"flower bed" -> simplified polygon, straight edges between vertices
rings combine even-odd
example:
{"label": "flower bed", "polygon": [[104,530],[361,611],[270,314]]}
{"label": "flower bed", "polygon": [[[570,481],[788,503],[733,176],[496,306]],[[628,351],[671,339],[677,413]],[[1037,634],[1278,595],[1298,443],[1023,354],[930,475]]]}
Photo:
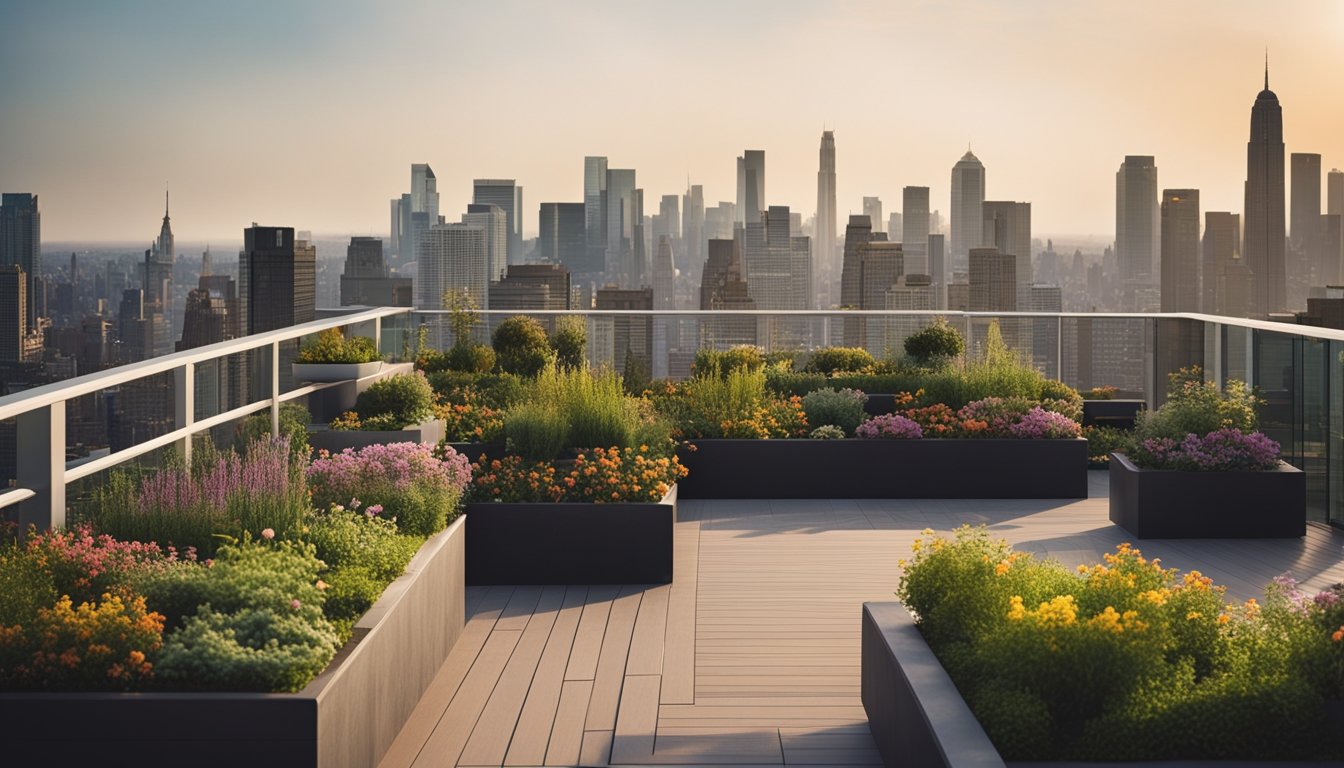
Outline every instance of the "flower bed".
{"label": "flower bed", "polygon": [[[899,764],[914,748],[950,751],[973,741],[981,727],[998,753],[979,755],[986,760],[1174,760],[1311,760],[1344,758],[1344,731],[1331,722],[1344,689],[1344,584],[1308,597],[1285,575],[1266,588],[1265,602],[1225,603],[1222,590],[1197,572],[1178,574],[1123,544],[1101,564],[1070,571],[992,541],[982,529],[962,527],[951,540],[925,531],[902,575],[898,595],[979,723],[968,724],[937,679],[943,671],[916,646],[894,606],[865,606],[863,700],[887,764]],[[929,702],[915,689],[916,706],[938,706],[939,717],[910,715],[907,692],[930,683],[941,700]]]}

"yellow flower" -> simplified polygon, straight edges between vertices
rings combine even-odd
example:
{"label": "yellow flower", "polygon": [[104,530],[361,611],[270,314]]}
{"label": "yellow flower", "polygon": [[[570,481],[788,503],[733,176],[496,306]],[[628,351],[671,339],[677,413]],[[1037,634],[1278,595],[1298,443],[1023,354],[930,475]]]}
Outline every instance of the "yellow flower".
{"label": "yellow flower", "polygon": [[1202,613],[1195,611],[1191,611],[1187,613],[1186,618],[1188,620],[1196,620],[1202,617]]}
{"label": "yellow flower", "polygon": [[1027,613],[1023,604],[1023,597],[1014,595],[1010,599],[1010,609],[1008,613],[1007,618],[1011,620],[1021,620],[1025,617]]}

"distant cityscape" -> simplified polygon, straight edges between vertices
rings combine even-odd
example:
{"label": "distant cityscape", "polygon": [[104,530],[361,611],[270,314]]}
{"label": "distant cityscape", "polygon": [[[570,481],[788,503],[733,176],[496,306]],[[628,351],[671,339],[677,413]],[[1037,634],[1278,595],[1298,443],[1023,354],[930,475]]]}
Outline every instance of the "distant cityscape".
{"label": "distant cityscape", "polygon": [[[1201,211],[1199,189],[1160,186],[1157,157],[1125,155],[1115,175],[1115,227],[1112,245],[1067,247],[1032,236],[1032,202],[986,198],[988,167],[969,149],[951,166],[946,215],[935,205],[929,186],[905,186],[898,202],[863,196],[860,212],[842,220],[836,193],[837,131],[825,130],[819,142],[816,209],[811,216],[770,202],[765,151],[746,149],[737,158],[733,199],[707,203],[702,184],[647,200],[635,169],[612,167],[608,156],[583,157],[583,199],[526,205],[517,179],[475,179],[465,212],[441,213],[437,177],[428,163],[412,164],[408,190],[390,199],[388,236],[320,242],[301,228],[251,223],[236,258],[204,247],[198,258],[178,251],[167,190],[158,233],[143,252],[43,250],[39,192],[4,192],[0,214],[0,395],[161,355],[313,320],[319,306],[395,306],[439,311],[450,300],[489,310],[703,310],[701,318],[609,317],[592,319],[588,355],[596,364],[640,365],[653,377],[686,376],[696,349],[747,344],[794,350],[836,343],[888,354],[924,322],[919,317],[765,320],[711,313],[724,310],[819,310],[1194,312],[1344,328],[1344,171],[1323,172],[1322,155],[1293,152],[1285,169],[1282,110],[1266,71],[1251,111],[1242,211]],[[1134,388],[1123,351],[1138,343],[1133,325],[1079,339],[1060,337],[1056,323],[1021,319],[1003,322],[1004,338],[1052,375],[1078,383]],[[82,400],[68,420],[70,446],[128,446],[169,429],[173,411],[153,379]],[[225,370],[198,371],[197,396],[219,413],[246,401],[270,376],[241,360]],[[429,322],[431,343],[449,344],[447,325]],[[524,217],[536,215],[538,237],[524,239]],[[2,473],[13,457],[0,456]]]}

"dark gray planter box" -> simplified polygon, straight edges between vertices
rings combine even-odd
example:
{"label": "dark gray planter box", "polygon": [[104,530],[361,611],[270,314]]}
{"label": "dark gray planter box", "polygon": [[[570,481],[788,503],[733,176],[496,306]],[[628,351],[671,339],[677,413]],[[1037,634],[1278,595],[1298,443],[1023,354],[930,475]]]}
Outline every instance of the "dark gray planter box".
{"label": "dark gray planter box", "polygon": [[709,439],[687,441],[695,450],[683,445],[677,452],[690,474],[678,483],[683,498],[1084,498],[1088,495],[1086,440],[940,439],[901,440],[895,439],[795,440]]}
{"label": "dark gray planter box", "polygon": [[479,442],[449,442],[444,445],[452,448],[459,453],[467,457],[470,462],[477,462],[483,455],[488,459],[501,459],[508,455],[503,441],[485,443]]}
{"label": "dark gray planter box", "polygon": [[466,549],[466,579],[469,586],[508,584],[659,584],[673,581],[673,544],[678,488],[675,484],[661,502],[596,504],[583,502],[539,503],[472,502],[465,506],[472,533]]}
{"label": "dark gray planter box", "polygon": [[358,396],[376,382],[394,375],[412,373],[414,369],[413,363],[383,363],[379,369],[371,375],[350,379],[344,379],[334,386],[328,387],[307,396],[308,409],[315,423],[326,423],[343,413],[353,410]]}
{"label": "dark gray planter box", "polygon": [[445,425],[442,420],[432,419],[418,425],[401,430],[381,431],[310,429],[309,442],[314,453],[323,449],[335,454],[348,448],[359,449],[374,445],[404,442],[413,442],[437,446],[442,439],[445,432]]}
{"label": "dark gray planter box", "polygon": [[1138,414],[1146,408],[1146,401],[1139,399],[1115,399],[1111,400],[1083,400],[1083,425],[1109,426],[1127,430],[1134,428]]}
{"label": "dark gray planter box", "polygon": [[459,520],[424,544],[401,577],[394,581],[355,626],[353,637],[323,673],[296,694],[230,693],[0,693],[0,722],[5,722],[4,762],[8,765],[105,765],[135,762],[205,766],[359,768],[378,764],[448,655],[464,628],[465,520]]}
{"label": "dark gray planter box", "polygon": [[1122,453],[1112,453],[1109,470],[1110,487],[1109,502],[1109,519],[1139,538],[1299,538],[1306,534],[1306,474],[1281,461],[1277,470],[1268,471],[1194,472],[1142,469],[1136,466]]}

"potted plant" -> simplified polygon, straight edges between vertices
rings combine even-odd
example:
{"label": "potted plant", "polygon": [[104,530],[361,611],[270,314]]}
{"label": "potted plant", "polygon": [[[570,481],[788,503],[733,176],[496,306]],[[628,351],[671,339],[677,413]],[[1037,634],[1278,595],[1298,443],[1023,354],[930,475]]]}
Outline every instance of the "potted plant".
{"label": "potted plant", "polygon": [[1240,381],[1229,381],[1224,389],[1202,379],[1201,370],[1192,367],[1171,375],[1168,402],[1156,411],[1141,413],[1130,453],[1113,452],[1110,467],[1110,520],[1140,538],[1296,538],[1305,535],[1306,492],[1305,473],[1280,460],[1280,445],[1256,429],[1258,396]]}
{"label": "potted plant", "polygon": [[378,373],[383,364],[372,339],[364,337],[345,338],[339,329],[333,328],[321,332],[314,340],[303,344],[292,366],[294,379],[312,382],[334,382],[364,378]]}

